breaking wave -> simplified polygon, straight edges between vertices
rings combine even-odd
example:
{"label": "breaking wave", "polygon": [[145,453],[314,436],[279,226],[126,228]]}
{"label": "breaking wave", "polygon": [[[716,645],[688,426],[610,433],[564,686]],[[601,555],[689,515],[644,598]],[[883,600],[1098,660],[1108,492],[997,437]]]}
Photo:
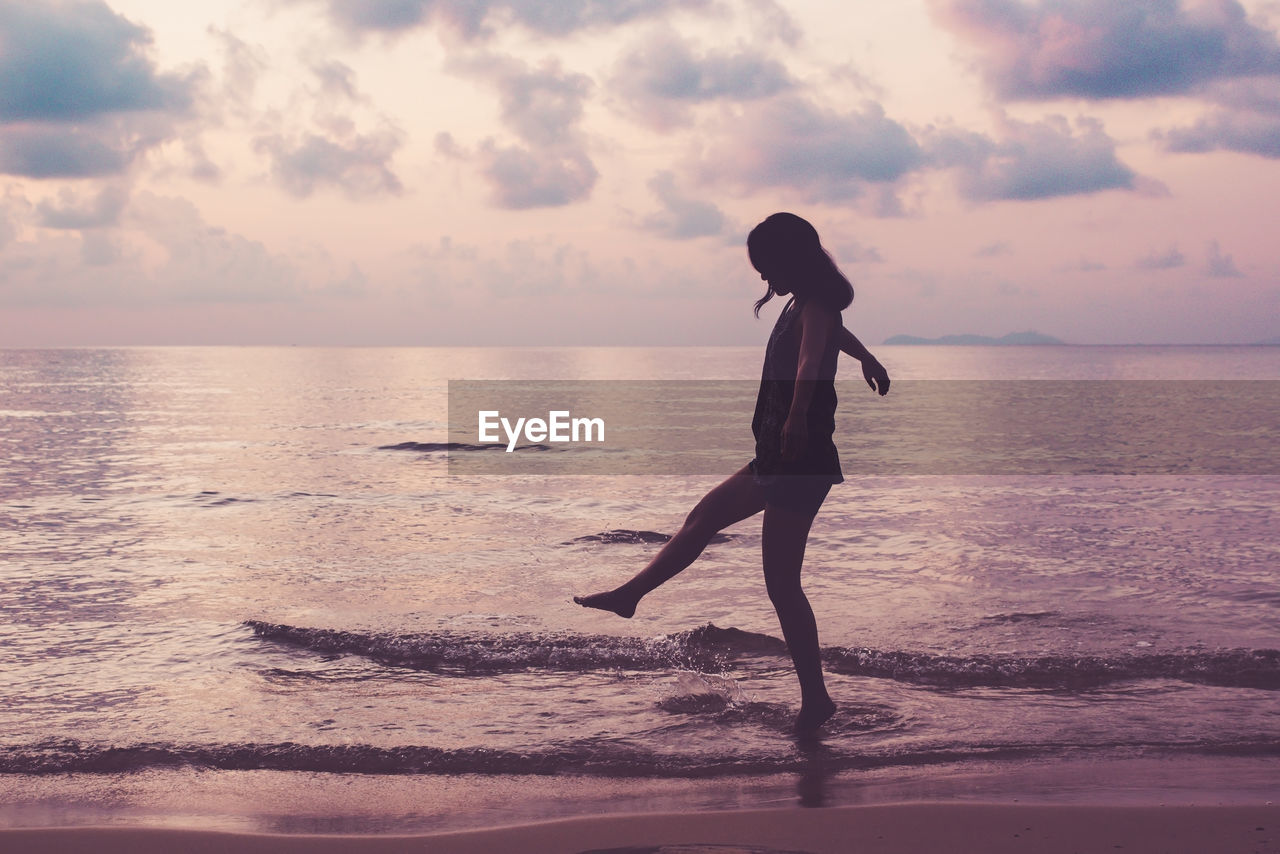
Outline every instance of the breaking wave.
{"label": "breaking wave", "polygon": [[[610,544],[663,544],[669,541],[672,535],[646,530],[614,529],[593,534],[576,537],[561,544],[570,545],[591,543]],[[710,538],[709,544],[728,542],[734,539],[734,535],[721,533],[716,533]]]}
{"label": "breaking wave", "polygon": [[710,671],[721,669],[732,654],[765,651],[778,654],[786,652],[782,642],[769,636],[709,626],[649,640],[609,636],[593,636],[568,633],[528,633],[474,634],[458,632],[392,633],[343,631],[332,629],[297,627],[249,620],[246,624],[262,639],[328,654],[351,654],[364,656],[382,664],[465,675],[539,669],[565,671],[607,669],[644,670],[688,669]]}
{"label": "breaking wave", "polygon": [[[419,442],[408,441],[389,445],[378,446],[377,450],[406,451],[425,453],[485,451],[507,451],[507,445],[503,443],[476,444],[453,442]],[[552,450],[550,445],[540,443],[516,445],[514,450]]]}
{"label": "breaking wave", "polygon": [[1148,753],[1269,756],[1280,755],[1280,739],[1265,737],[1240,741],[1142,742],[1080,745],[1023,743],[948,745],[883,750],[865,753],[845,752],[825,746],[820,750],[781,750],[768,754],[665,753],[601,740],[586,740],[521,751],[470,747],[450,749],[416,745],[387,747],[359,744],[242,743],[214,745],[162,743],[99,745],[66,739],[0,747],[0,774],[123,773],[149,768],[186,767],[226,770],[261,770],[400,775],[441,775],[474,774],[540,775],[573,774],[630,777],[707,778],[740,775],[819,772],[1056,757],[1078,757],[1128,751]]}
{"label": "breaking wave", "polygon": [[994,686],[1079,689],[1135,680],[1164,679],[1220,686],[1280,690],[1280,650],[1267,649],[1138,654],[1018,656],[993,655],[945,656],[906,652],[851,648],[824,650],[824,659],[831,670],[849,675],[883,678],[904,682],[949,687]]}
{"label": "breaking wave", "polygon": [[[647,639],[568,633],[360,632],[249,621],[245,624],[261,639],[327,654],[360,655],[382,664],[461,675],[478,675],[536,669],[566,671],[623,669],[643,671],[681,669],[718,672],[737,659],[762,656],[786,657],[785,642],[772,636],[709,624],[689,631]],[[830,647],[822,652],[827,667],[836,673],[950,688],[986,686],[1073,689],[1087,689],[1115,683],[1151,679],[1168,679],[1200,684],[1273,690],[1280,689],[1280,649],[1250,649],[1137,654],[1015,656],[989,655],[947,656],[904,651]]]}

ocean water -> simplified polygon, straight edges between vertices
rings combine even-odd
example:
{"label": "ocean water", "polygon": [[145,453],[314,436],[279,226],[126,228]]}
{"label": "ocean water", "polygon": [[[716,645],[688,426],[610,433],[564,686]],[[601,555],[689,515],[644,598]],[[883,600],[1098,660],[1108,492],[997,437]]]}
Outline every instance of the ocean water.
{"label": "ocean water", "polygon": [[[139,348],[0,351],[0,800],[12,806],[60,781],[86,801],[159,774],[285,772],[465,784],[496,779],[534,790],[550,779],[668,782],[775,780],[793,774],[959,776],[979,767],[1013,775],[1047,764],[1197,757],[1280,758],[1280,476],[1264,474],[854,475],[833,490],[811,534],[803,578],[818,619],[829,687],[840,708],[817,745],[797,743],[789,732],[799,693],[761,577],[759,518],[729,528],[690,569],[648,598],[631,621],[573,606],[571,596],[613,587],[641,567],[717,478],[703,475],[468,476],[448,471],[447,380],[752,380],[762,354],[754,348],[502,349]],[[1095,347],[979,348],[883,347],[878,353],[896,380],[1280,380],[1280,347]],[[855,361],[842,362],[841,410],[890,405],[862,386]],[[1252,383],[1259,412],[1275,413],[1275,383]],[[849,470],[858,437],[836,436]],[[742,424],[743,463],[752,455],[749,423]]]}

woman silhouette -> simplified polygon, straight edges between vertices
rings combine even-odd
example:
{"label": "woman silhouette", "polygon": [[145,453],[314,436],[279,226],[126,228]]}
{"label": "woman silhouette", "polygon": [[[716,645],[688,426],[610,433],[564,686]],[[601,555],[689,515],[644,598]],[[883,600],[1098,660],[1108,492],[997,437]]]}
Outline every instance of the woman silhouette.
{"label": "woman silhouette", "polygon": [[642,571],[616,589],[573,599],[576,603],[631,618],[640,599],[690,565],[716,533],[763,510],[762,555],[766,586],[800,682],[803,703],[794,723],[797,733],[810,734],[830,718],[836,708],[824,685],[815,617],[801,586],[801,569],[810,525],[833,484],[843,481],[838,455],[832,440],[836,402],[834,379],[840,350],[859,360],[867,383],[882,396],[888,392],[890,380],[884,368],[842,324],[840,312],[853,301],[853,288],[824,249],[812,224],[792,213],[775,213],[753,228],[746,241],[750,260],[769,288],[755,304],[755,313],[775,295],[793,295],[778,318],[768,342],[752,426],[756,442],[755,459],[712,490],[692,509],[681,528]]}

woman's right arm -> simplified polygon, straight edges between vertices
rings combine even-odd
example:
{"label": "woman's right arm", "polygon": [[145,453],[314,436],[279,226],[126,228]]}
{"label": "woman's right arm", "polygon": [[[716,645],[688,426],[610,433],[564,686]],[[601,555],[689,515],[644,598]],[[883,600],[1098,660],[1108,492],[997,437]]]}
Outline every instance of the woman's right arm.
{"label": "woman's right arm", "polygon": [[883,366],[847,328],[841,327],[838,336],[841,351],[860,361],[864,377],[870,387],[882,396],[887,395],[890,384],[890,380],[886,370]]}

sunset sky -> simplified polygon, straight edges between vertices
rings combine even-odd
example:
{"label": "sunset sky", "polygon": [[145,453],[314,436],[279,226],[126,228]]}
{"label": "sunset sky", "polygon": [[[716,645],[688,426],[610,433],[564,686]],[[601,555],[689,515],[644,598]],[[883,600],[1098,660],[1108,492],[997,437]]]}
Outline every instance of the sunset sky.
{"label": "sunset sky", "polygon": [[742,248],[747,230],[770,212],[789,209],[810,219],[858,290],[845,324],[871,344],[891,335],[1039,331],[1077,343],[1247,343],[1280,336],[1280,3],[1263,0],[901,0],[891,3],[757,0],[0,0],[0,346],[126,344],[755,344],[769,331],[750,308],[763,289]]}

